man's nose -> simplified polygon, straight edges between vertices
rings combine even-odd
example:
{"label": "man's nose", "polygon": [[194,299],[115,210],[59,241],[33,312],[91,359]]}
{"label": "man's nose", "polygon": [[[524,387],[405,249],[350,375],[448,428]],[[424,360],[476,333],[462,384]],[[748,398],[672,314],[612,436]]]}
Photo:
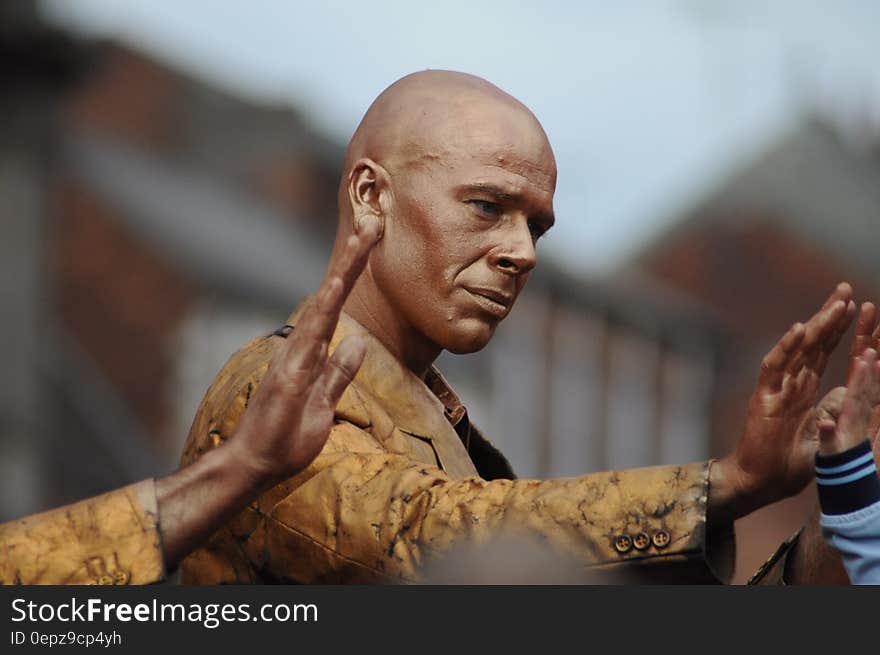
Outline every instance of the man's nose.
{"label": "man's nose", "polygon": [[535,245],[526,221],[522,221],[522,225],[518,224],[505,231],[503,241],[492,250],[489,257],[490,264],[502,272],[513,275],[519,275],[526,274],[534,268],[537,262]]}

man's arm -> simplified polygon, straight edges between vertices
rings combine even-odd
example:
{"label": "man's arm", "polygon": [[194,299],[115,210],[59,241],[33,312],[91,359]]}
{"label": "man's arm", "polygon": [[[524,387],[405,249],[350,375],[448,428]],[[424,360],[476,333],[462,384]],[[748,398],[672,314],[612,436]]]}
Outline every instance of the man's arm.
{"label": "man's arm", "polygon": [[[477,547],[506,536],[539,541],[552,552],[576,562],[582,571],[605,569],[611,581],[711,582],[727,572],[708,567],[705,555],[706,462],[589,474],[578,478],[547,480],[484,480],[476,477],[454,478],[436,466],[390,449],[398,448],[383,435],[381,423],[338,422],[333,428],[327,447],[305,471],[272,490],[183,563],[183,583],[203,584],[265,582],[324,584],[410,582],[424,581],[424,565],[459,548]],[[233,403],[212,406],[212,415],[237,405]]]}
{"label": "man's arm", "polygon": [[172,567],[251,501],[263,492],[305,468],[323,448],[333,424],[334,410],[345,389],[354,377],[364,357],[364,344],[355,337],[342,342],[331,357],[327,357],[328,347],[346,297],[364,266],[377,234],[377,225],[350,237],[342,256],[336,259],[294,332],[276,353],[268,370],[229,442],[207,453],[190,466],[160,480],[156,484],[163,549],[167,566]]}
{"label": "man's arm", "polygon": [[[581,566],[610,568],[642,580],[704,582],[725,577],[724,554],[715,546],[724,543],[734,517],[750,508],[741,495],[743,477],[729,478],[729,503],[725,506],[724,484],[716,474],[714,490],[709,484],[706,463],[599,473],[563,481],[454,479],[432,464],[421,462],[386,433],[389,428],[364,411],[341,412],[352,419],[335,425],[327,448],[307,470],[279,487],[185,563],[184,581],[204,584],[249,582],[260,579],[320,583],[419,580],[424,561],[463,544],[480,544],[509,530],[539,540],[577,561]],[[794,403],[815,386],[806,375],[817,375],[852,316],[845,284],[821,311],[781,345],[784,357],[769,357],[758,398],[763,412],[749,429],[749,440],[759,442],[788,430],[786,448],[772,449],[788,459],[801,419],[801,405],[809,410],[813,399]],[[238,352],[217,378],[224,382],[207,393],[190,437],[186,457],[194,457],[211,447],[211,433],[222,439],[234,424],[248,390],[260,385],[261,359],[274,343],[269,340]],[[715,493],[715,503],[707,525],[707,497]],[[804,465],[802,485],[809,478],[810,463]],[[788,393],[792,378],[804,382]],[[713,543],[707,559],[706,541]],[[227,382],[236,378],[235,389]]]}
{"label": "man's arm", "polygon": [[335,328],[344,300],[363,267],[377,236],[376,226],[368,227],[350,238],[341,257],[335,261],[294,334],[274,356],[264,380],[229,443],[206,454],[195,463],[155,482],[150,480],[48,512],[0,525],[0,583],[45,584],[114,584],[154,582],[263,491],[303,469],[322,449],[332,426],[334,408],[362,362],[365,347],[358,339],[346,340],[327,358],[327,345]]}

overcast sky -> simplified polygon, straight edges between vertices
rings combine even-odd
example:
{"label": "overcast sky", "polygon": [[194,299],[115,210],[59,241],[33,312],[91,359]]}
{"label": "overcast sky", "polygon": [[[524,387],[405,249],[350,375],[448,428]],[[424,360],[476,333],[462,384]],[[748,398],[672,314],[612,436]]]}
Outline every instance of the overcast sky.
{"label": "overcast sky", "polygon": [[86,33],[114,36],[150,52],[176,66],[238,92],[261,98],[287,100],[303,110],[316,126],[345,142],[373,98],[388,84],[406,73],[427,68],[449,68],[481,75],[527,103],[545,126],[558,159],[559,179],[556,201],[557,224],[542,247],[584,273],[607,272],[732,169],[788,129],[807,103],[833,104],[838,112],[880,111],[880,3],[872,0],[831,1],[685,0],[610,2],[450,0],[437,3],[396,0],[295,2],[290,0],[251,0],[247,3],[201,0],[161,3],[154,0],[52,0],[44,4],[51,18]]}

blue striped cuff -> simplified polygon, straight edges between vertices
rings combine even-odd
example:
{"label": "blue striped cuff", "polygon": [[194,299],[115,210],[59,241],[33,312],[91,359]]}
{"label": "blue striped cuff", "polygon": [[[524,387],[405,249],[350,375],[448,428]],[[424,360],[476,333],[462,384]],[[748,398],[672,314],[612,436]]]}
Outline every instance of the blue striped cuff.
{"label": "blue striped cuff", "polygon": [[822,512],[828,515],[846,514],[866,507],[880,500],[880,483],[870,443],[867,439],[856,446],[842,453],[826,456],[816,454],[816,478]]}

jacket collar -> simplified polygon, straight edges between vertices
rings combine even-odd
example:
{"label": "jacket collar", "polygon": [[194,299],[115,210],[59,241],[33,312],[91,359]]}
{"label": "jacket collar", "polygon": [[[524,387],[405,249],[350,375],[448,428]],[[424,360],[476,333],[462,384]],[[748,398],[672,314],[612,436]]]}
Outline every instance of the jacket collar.
{"label": "jacket collar", "polygon": [[[342,312],[329,347],[331,353],[346,336],[359,335],[367,345],[365,359],[354,380],[345,393],[337,406],[336,415],[361,427],[370,425],[369,404],[378,405],[399,429],[416,435],[428,437],[450,430],[465,416],[466,410],[438,370],[432,366],[424,382],[400,363],[373,334],[346,313]],[[307,304],[305,300],[288,319],[288,324],[293,326]]]}

